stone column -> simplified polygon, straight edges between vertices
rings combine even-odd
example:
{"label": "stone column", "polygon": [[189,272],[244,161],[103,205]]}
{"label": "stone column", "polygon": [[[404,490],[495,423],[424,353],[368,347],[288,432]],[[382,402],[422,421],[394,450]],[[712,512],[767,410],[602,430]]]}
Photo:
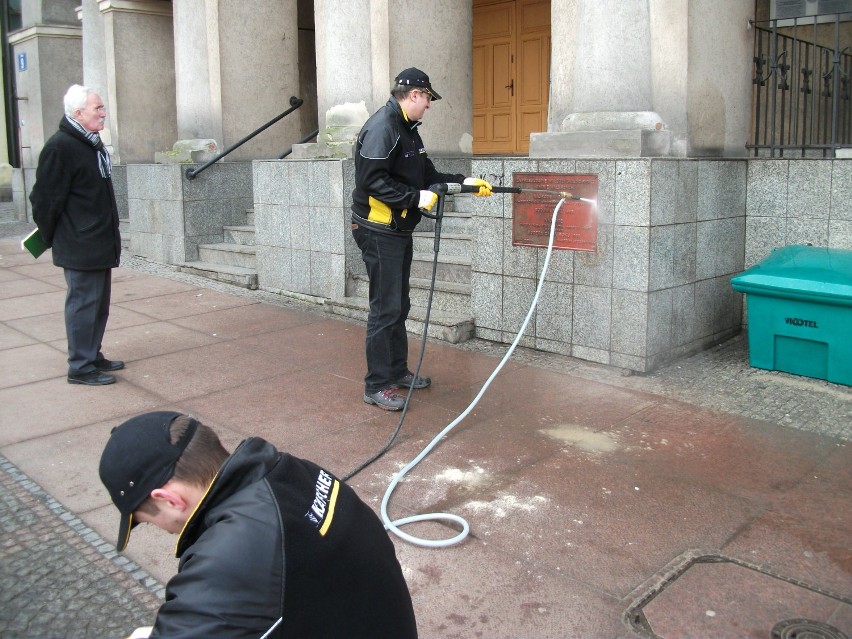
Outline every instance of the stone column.
{"label": "stone column", "polygon": [[8,36],[12,57],[8,67],[15,73],[14,81],[18,111],[15,125],[19,127],[19,140],[21,155],[21,167],[12,170],[11,183],[17,219],[30,219],[28,195],[35,180],[35,171],[39,155],[46,141],[56,130],[63,113],[62,97],[70,85],[82,81],[82,32],[75,11],[77,0],[23,0],[21,4],[22,28]]}
{"label": "stone column", "polygon": [[555,5],[565,4],[570,10],[564,13],[574,17],[576,24],[567,25],[568,18],[554,7],[554,16],[562,16],[554,21],[554,41],[561,41],[561,30],[569,30],[574,37],[570,71],[557,65],[556,73],[570,76],[571,89],[568,95],[571,112],[560,122],[552,122],[557,133],[534,133],[531,138],[530,157],[555,156],[589,157],[594,156],[642,156],[667,155],[670,147],[670,136],[661,117],[653,111],[653,92],[651,66],[651,43],[649,2],[623,2],[619,0],[554,0]]}
{"label": "stone column", "polygon": [[419,0],[395,0],[388,3],[388,21],[389,29],[388,48],[389,70],[386,93],[393,79],[399,71],[412,66],[422,69],[429,75],[430,81],[443,99],[432,106],[426,114],[420,132],[431,155],[456,156],[470,154],[472,150],[472,10],[470,2],[435,2],[425,3]]}
{"label": "stone column", "polygon": [[172,19],[172,3],[161,0],[143,2],[138,0],[99,0],[98,7],[103,17],[104,33],[104,56],[106,67],[108,102],[112,107],[108,115],[108,123],[112,132],[113,160],[118,164],[152,163],[155,151],[170,148],[176,137],[174,54]]}
{"label": "stone column", "polygon": [[216,14],[218,4],[217,0],[182,0],[173,4],[174,18],[175,73],[176,86],[177,134],[180,140],[197,139],[214,139],[220,144],[223,140],[222,119],[222,92],[219,53],[219,25]]}
{"label": "stone column", "polygon": [[83,29],[83,84],[98,92],[104,102],[108,115],[111,111],[108,99],[108,75],[106,67],[105,41],[103,17],[98,8],[98,0],[83,0],[78,10]]}
{"label": "stone column", "polygon": [[381,24],[382,16],[386,17],[386,0],[354,0],[344,3],[328,0],[314,0],[314,24],[320,25],[315,34],[317,109],[319,133],[315,143],[293,145],[292,159],[332,158],[350,157],[358,131],[375,108],[373,77],[375,52],[371,23],[377,20]]}
{"label": "stone column", "polygon": [[[216,22],[219,35],[219,68],[221,88],[223,147],[230,146],[288,109],[291,96],[298,96],[300,89],[298,46],[298,16],[296,0],[254,0],[248,4],[245,0],[218,0],[218,15],[209,17]],[[291,114],[263,132],[227,156],[229,161],[276,157],[302,137],[301,121],[297,114]]]}
{"label": "stone column", "polygon": [[324,116],[332,106],[362,102],[371,113],[375,108],[372,98],[372,63],[371,0],[352,0],[342,3],[337,0],[315,0],[314,5],[316,32],[317,92],[319,123],[321,128],[325,126]]}
{"label": "stone column", "polygon": [[574,111],[578,113],[591,112],[624,112],[647,111],[651,109],[651,69],[650,28],[648,2],[634,2],[590,0],[578,0],[576,55],[574,62]]}
{"label": "stone column", "polygon": [[112,144],[113,134],[112,127],[113,123],[111,118],[112,110],[109,100],[109,85],[105,46],[104,21],[98,7],[98,0],[83,0],[81,5],[78,9],[78,14],[83,30],[83,84],[97,92],[103,101],[106,109],[107,119],[105,128],[101,133],[101,137],[110,153],[114,155],[114,149]]}

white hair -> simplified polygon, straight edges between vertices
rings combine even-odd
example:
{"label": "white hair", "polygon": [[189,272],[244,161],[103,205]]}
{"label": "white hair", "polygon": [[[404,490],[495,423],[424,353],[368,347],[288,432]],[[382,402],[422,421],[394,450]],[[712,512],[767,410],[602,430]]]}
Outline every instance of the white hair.
{"label": "white hair", "polygon": [[85,108],[90,94],[95,93],[91,88],[77,84],[73,84],[67,91],[63,99],[64,105],[64,111],[67,116],[73,118],[75,110]]}

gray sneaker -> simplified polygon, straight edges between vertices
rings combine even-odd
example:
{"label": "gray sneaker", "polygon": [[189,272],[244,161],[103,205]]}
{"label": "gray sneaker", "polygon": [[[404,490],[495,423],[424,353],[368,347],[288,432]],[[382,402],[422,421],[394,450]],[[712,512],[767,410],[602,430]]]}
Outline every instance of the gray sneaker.
{"label": "gray sneaker", "polygon": [[405,399],[395,394],[393,388],[386,388],[371,394],[365,393],[363,397],[365,403],[374,404],[385,410],[392,411],[399,411],[404,407]]}
{"label": "gray sneaker", "polygon": [[408,371],[405,375],[396,382],[397,387],[401,387],[419,389],[428,388],[431,384],[431,377],[418,376],[415,381],[414,372]]}

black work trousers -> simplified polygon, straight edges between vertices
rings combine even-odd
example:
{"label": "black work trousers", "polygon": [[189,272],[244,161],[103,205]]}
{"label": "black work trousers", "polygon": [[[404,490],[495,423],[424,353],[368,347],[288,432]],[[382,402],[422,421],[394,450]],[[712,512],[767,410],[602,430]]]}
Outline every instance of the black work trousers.
{"label": "black work trousers", "polygon": [[408,369],[408,339],[405,325],[411,306],[409,295],[409,282],[413,252],[413,242],[411,234],[391,235],[374,231],[363,226],[357,226],[353,231],[353,236],[361,251],[369,279],[369,311],[366,334],[366,349],[367,371],[365,378],[365,393],[371,394],[391,386],[406,374]]}

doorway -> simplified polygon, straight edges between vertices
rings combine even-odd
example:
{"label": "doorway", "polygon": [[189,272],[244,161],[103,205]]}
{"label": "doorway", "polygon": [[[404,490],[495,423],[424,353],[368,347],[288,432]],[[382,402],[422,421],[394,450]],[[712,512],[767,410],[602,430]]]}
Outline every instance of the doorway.
{"label": "doorway", "polygon": [[530,132],[547,131],[551,41],[550,0],[473,0],[473,153],[478,154],[528,154]]}

